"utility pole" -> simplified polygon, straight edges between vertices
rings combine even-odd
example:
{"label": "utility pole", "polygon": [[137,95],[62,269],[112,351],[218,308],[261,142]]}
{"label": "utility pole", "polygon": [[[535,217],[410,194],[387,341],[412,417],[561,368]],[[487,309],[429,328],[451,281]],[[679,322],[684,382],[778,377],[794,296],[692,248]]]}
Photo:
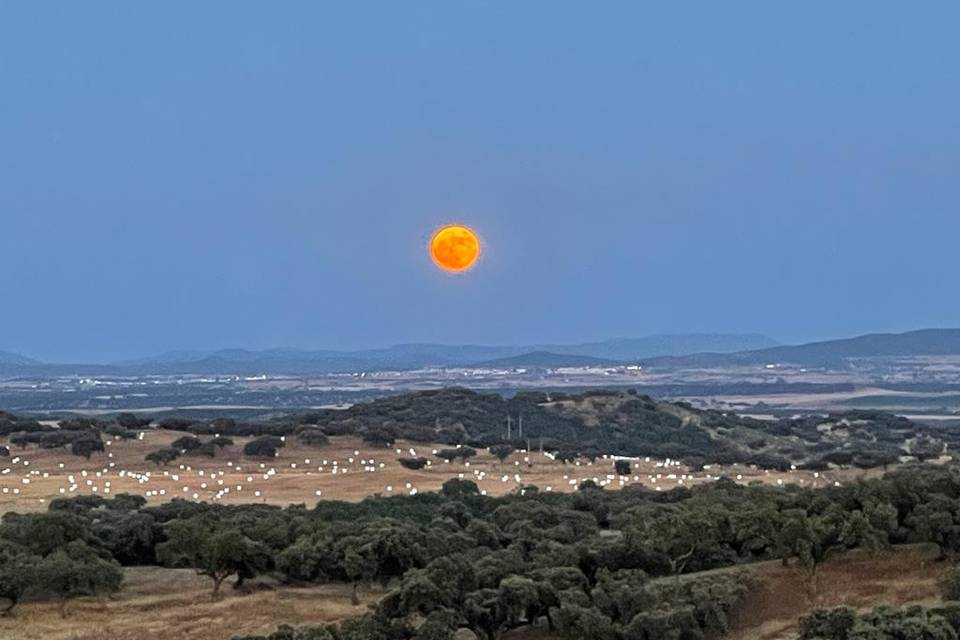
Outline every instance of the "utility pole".
{"label": "utility pole", "polygon": [[507,441],[511,441],[512,437],[512,421],[511,416],[507,415]]}
{"label": "utility pole", "polygon": [[521,440],[523,437],[523,424],[522,415],[520,415],[519,418],[519,429],[518,436]]}

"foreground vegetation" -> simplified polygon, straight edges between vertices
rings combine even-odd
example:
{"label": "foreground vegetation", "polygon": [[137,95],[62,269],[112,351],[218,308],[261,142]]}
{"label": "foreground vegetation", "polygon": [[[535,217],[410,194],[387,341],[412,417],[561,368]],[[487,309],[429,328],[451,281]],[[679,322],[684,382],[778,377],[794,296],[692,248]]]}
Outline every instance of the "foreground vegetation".
{"label": "foreground vegetation", "polygon": [[[934,542],[946,558],[960,551],[960,473],[953,467],[914,467],[848,486],[815,489],[744,486],[725,480],[695,488],[656,493],[637,487],[608,492],[586,483],[574,494],[541,493],[532,487],[502,498],[481,496],[471,481],[450,480],[441,493],[368,499],[360,503],[321,502],[315,507],[224,506],[178,501],[148,508],[139,496],[83,497],[53,500],[46,514],[7,514],[0,525],[0,590],[12,605],[24,599],[66,598],[116,591],[121,566],[155,565],[190,568],[208,578],[211,595],[219,597],[226,582],[236,587],[265,572],[291,584],[344,583],[360,593],[375,582],[390,590],[367,615],[325,627],[282,632],[296,638],[447,640],[463,628],[490,640],[510,629],[535,624],[554,629],[562,638],[621,640],[697,637],[726,630],[729,613],[751,585],[739,572],[691,575],[705,570],[776,558],[805,567],[814,590],[816,570],[830,555],[852,548],[878,549],[901,543]],[[23,571],[24,566],[46,566],[49,570]]]}
{"label": "foreground vegetation", "polygon": [[[704,571],[775,559],[805,568],[808,592],[817,591],[816,569],[832,555],[854,548],[873,550],[906,543],[933,542],[947,559],[960,551],[960,467],[918,465],[899,468],[881,478],[825,488],[742,486],[730,480],[657,492],[636,485],[609,492],[587,480],[571,495],[522,486],[506,497],[486,497],[471,480],[451,479],[439,493],[369,498],[359,503],[320,501],[315,507],[211,504],[177,500],[149,507],[141,496],[83,496],[53,499],[46,514],[6,514],[0,524],[0,594],[11,612],[24,600],[57,600],[114,593],[122,587],[123,567],[152,566],[190,569],[207,579],[213,600],[263,574],[290,585],[341,584],[350,589],[355,604],[374,583],[387,592],[367,614],[323,627],[279,629],[270,640],[493,640],[516,628],[537,626],[568,640],[681,640],[721,634],[728,628],[730,614],[752,586],[747,574],[728,571],[704,575]],[[695,466],[713,462],[743,462],[769,468],[855,466],[866,468],[941,457],[953,436],[887,414],[858,412],[765,422],[658,401],[632,393],[595,392],[576,395],[526,393],[507,399],[456,388],[383,399],[344,411],[319,411],[262,422],[155,420],[123,413],[110,419],[76,418],[54,425],[0,413],[0,432],[14,447],[66,448],[84,458],[103,452],[104,439],[138,439],[146,428],[179,432],[169,446],[147,454],[144,462],[164,467],[182,456],[213,457],[242,437],[244,456],[270,460],[291,436],[307,447],[329,447],[328,437],[352,434],[381,447],[400,439],[448,444],[435,455],[464,464],[482,447],[503,461],[516,448],[542,447],[561,461],[610,454],[678,457]],[[847,614],[822,614],[826,627],[806,621],[804,628],[822,634]],[[839,638],[874,639],[889,636],[851,635],[869,623],[855,620]],[[421,468],[429,459],[415,456],[398,460],[407,469]],[[620,477],[631,473],[629,461],[617,460],[613,469]]]}
{"label": "foreground vegetation", "polygon": [[952,601],[933,607],[913,606],[902,608],[883,606],[864,613],[859,613],[846,607],[816,612],[800,620],[800,640],[956,640],[960,635],[960,602]]}

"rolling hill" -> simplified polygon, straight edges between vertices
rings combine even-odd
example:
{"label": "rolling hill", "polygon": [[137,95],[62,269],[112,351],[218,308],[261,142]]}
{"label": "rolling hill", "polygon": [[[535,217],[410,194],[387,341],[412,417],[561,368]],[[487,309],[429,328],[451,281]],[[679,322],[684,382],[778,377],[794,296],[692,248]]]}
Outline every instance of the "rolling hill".
{"label": "rolling hill", "polygon": [[473,366],[485,368],[512,368],[545,369],[568,367],[596,367],[617,366],[623,364],[620,361],[582,355],[555,353],[547,351],[536,351],[520,355],[477,363]]}
{"label": "rolling hill", "polygon": [[[764,468],[789,469],[791,464],[817,469],[833,464],[851,464],[865,468],[890,464],[905,455],[935,457],[947,447],[957,446],[958,436],[950,430],[916,425],[909,420],[881,412],[851,411],[824,416],[812,416],[766,421],[717,411],[697,409],[685,403],[659,401],[633,391],[595,390],[577,394],[524,391],[510,398],[452,387],[380,398],[341,410],[318,410],[302,416],[302,422],[315,425],[329,435],[354,434],[373,439],[402,438],[422,442],[441,442],[486,447],[505,441],[511,423],[511,444],[518,447],[540,445],[561,455],[570,453],[668,457],[694,464],[706,462],[754,464]],[[518,428],[522,419],[522,437]]]}
{"label": "rolling hill", "polygon": [[748,364],[784,363],[812,366],[840,366],[850,359],[861,358],[896,357],[940,355],[960,355],[960,329],[925,329],[898,334],[888,333],[869,334],[852,338],[816,342],[792,346],[780,346],[728,354],[716,353],[706,353],[645,359],[644,364],[651,366],[694,366],[703,367]]}
{"label": "rolling hill", "polygon": [[262,350],[228,349],[208,352],[174,351],[151,357],[106,364],[73,364],[43,363],[19,356],[5,360],[0,356],[0,375],[122,375],[181,374],[213,375],[236,374],[319,374],[364,371],[407,370],[428,367],[486,366],[504,359],[519,358],[518,363],[532,360],[528,354],[544,352],[569,357],[552,359],[559,364],[549,366],[579,366],[573,363],[603,364],[668,354],[683,355],[711,349],[721,353],[776,344],[764,336],[729,334],[677,334],[569,345],[535,345],[501,346],[421,344],[403,344],[381,349],[345,351],[328,350],[272,349]]}
{"label": "rolling hill", "polygon": [[39,364],[38,361],[16,353],[0,351],[0,365],[23,366],[30,366]]}
{"label": "rolling hill", "polygon": [[12,353],[0,352],[0,375],[123,375],[178,374],[215,375],[291,374],[296,375],[415,369],[427,367],[506,367],[549,368],[579,366],[610,366],[627,363],[640,363],[647,367],[679,368],[684,367],[715,367],[775,363],[789,363],[813,367],[844,367],[851,359],[943,355],[960,355],[960,329],[926,329],[899,334],[882,333],[796,345],[769,346],[773,341],[762,336],[719,334],[681,334],[568,345],[505,346],[408,344],[381,349],[352,351],[283,349],[255,350],[233,349],[210,352],[173,352],[155,357],[109,364],[68,364],[44,363]]}

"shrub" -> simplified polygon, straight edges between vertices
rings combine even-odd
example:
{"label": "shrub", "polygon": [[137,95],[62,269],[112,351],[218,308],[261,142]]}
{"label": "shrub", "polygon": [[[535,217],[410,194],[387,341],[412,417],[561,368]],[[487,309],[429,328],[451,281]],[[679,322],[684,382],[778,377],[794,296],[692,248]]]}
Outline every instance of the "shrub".
{"label": "shrub", "polygon": [[140,418],[131,413],[121,413],[116,416],[115,420],[117,424],[124,428],[133,430],[147,427],[152,423],[152,419],[148,417]]}
{"label": "shrub", "polygon": [[262,436],[247,443],[244,447],[243,451],[245,455],[253,457],[276,457],[278,449],[284,445],[283,441],[279,438],[274,436]]}
{"label": "shrub", "polygon": [[323,431],[317,428],[309,427],[311,428],[301,428],[296,432],[296,436],[300,442],[306,445],[313,446],[323,446],[329,444],[329,439]]}
{"label": "shrub", "polygon": [[428,460],[423,457],[402,457],[398,459],[399,463],[405,468],[412,470],[420,470],[427,466]]}
{"label": "shrub", "polygon": [[84,457],[88,460],[95,453],[103,452],[105,449],[103,441],[98,438],[87,437],[76,440],[71,444],[71,453],[74,455]]}
{"label": "shrub", "polygon": [[215,457],[217,447],[213,441],[209,441],[200,445],[201,446],[186,451],[186,455],[193,456],[203,456],[212,458]]}
{"label": "shrub", "polygon": [[166,465],[176,460],[182,451],[172,448],[165,448],[150,453],[145,456],[146,461],[153,462],[159,466],[162,465]]}
{"label": "shrub", "polygon": [[170,447],[186,452],[200,447],[202,443],[199,438],[192,436],[182,436],[171,443]]}
{"label": "shrub", "polygon": [[459,450],[451,448],[452,449],[442,449],[436,454],[438,458],[451,462],[459,457]]}
{"label": "shrub", "polygon": [[942,582],[942,596],[944,600],[953,601],[960,601],[960,566],[955,565],[948,570]]}
{"label": "shrub", "polygon": [[129,429],[117,424],[110,424],[104,428],[103,432],[110,436],[118,438],[131,440],[138,438],[138,432],[134,430]]}
{"label": "shrub", "polygon": [[33,577],[35,590],[40,594],[52,596],[64,601],[69,598],[113,593],[119,590],[123,579],[123,573],[119,564],[112,560],[104,560],[91,548],[81,541],[74,541],[47,556],[37,563]]}
{"label": "shrub", "polygon": [[388,447],[393,445],[399,436],[397,429],[390,427],[379,426],[366,429],[362,437],[364,441],[373,446],[384,447]]}

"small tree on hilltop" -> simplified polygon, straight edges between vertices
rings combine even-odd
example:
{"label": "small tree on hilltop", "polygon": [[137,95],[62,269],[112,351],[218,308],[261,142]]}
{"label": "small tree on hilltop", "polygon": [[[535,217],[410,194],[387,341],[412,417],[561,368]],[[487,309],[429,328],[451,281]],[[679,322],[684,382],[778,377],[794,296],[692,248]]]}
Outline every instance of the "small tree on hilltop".
{"label": "small tree on hilltop", "polygon": [[180,456],[180,451],[172,448],[168,448],[166,449],[161,449],[150,453],[145,456],[145,460],[155,463],[158,466],[165,466],[171,462],[175,461]]}
{"label": "small tree on hilltop", "polygon": [[149,418],[138,418],[135,414],[129,413],[121,413],[116,416],[115,420],[118,425],[127,429],[136,429],[146,427],[150,425],[153,419]]}
{"label": "small tree on hilltop", "polygon": [[278,448],[283,446],[283,441],[276,437],[272,436],[263,436],[250,441],[244,447],[243,451],[245,455],[253,457],[266,457],[271,458],[276,456]]}
{"label": "small tree on hilltop", "polygon": [[405,468],[412,470],[420,470],[427,466],[428,460],[423,457],[415,457],[411,458],[407,457],[398,458],[399,463]]}
{"label": "small tree on hilltop", "polygon": [[396,429],[392,427],[377,426],[369,428],[364,432],[362,437],[364,442],[376,447],[386,448],[394,445],[398,437],[398,433]]}
{"label": "small tree on hilltop", "polygon": [[89,460],[94,453],[104,452],[105,448],[102,440],[98,438],[88,437],[74,440],[71,445],[71,454],[83,457]]}
{"label": "small tree on hilltop", "polygon": [[465,497],[479,495],[480,491],[476,483],[472,481],[458,478],[451,478],[442,484],[441,492],[445,497],[455,499],[461,499]]}
{"label": "small tree on hilltop", "polygon": [[491,446],[489,452],[496,457],[502,465],[505,460],[514,452],[514,448],[510,445],[502,444]]}
{"label": "small tree on hilltop", "polygon": [[443,449],[439,451],[436,455],[447,462],[451,462],[459,457],[459,450],[451,448],[449,449]]}
{"label": "small tree on hilltop", "polygon": [[318,428],[303,428],[298,430],[296,436],[304,444],[310,446],[324,446],[329,444],[329,438],[323,431]]}
{"label": "small tree on hilltop", "polygon": [[190,451],[200,447],[202,443],[196,436],[182,436],[171,443],[170,447],[183,451]]}
{"label": "small tree on hilltop", "polygon": [[198,456],[215,457],[216,453],[216,445],[211,441],[203,443],[198,447],[186,452],[187,455],[192,456]]}

